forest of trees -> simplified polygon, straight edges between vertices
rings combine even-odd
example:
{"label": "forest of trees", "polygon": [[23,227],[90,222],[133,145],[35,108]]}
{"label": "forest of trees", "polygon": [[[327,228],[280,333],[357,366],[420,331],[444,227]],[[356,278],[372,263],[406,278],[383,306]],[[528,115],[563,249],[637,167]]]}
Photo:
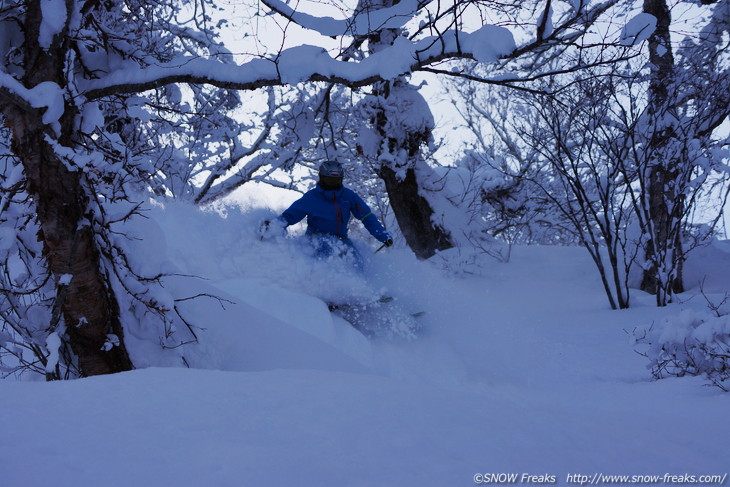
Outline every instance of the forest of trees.
{"label": "forest of trees", "polygon": [[[347,166],[349,182],[384,216],[392,215],[398,237],[421,260],[455,246],[505,257],[498,249],[515,244],[582,245],[591,254],[612,309],[629,307],[632,287],[652,293],[661,307],[683,288],[682,267],[688,253],[721,230],[722,212],[729,192],[727,119],[730,108],[730,3],[726,0],[584,0],[498,1],[360,0],[356,2],[262,0],[232,7],[215,0],[0,0],[0,353],[53,379],[127,371],[134,367],[124,346],[125,316],[156,315],[162,330],[186,322],[174,305],[157,299],[161,275],[141,274],[125,245],[123,223],[136,217],[149,198],[186,200],[199,206],[213,203],[253,182],[305,191],[320,161],[337,158]],[[444,150],[437,138],[434,114],[416,78],[443,83],[469,134],[464,145]],[[60,358],[49,367],[49,338],[59,341]]]}

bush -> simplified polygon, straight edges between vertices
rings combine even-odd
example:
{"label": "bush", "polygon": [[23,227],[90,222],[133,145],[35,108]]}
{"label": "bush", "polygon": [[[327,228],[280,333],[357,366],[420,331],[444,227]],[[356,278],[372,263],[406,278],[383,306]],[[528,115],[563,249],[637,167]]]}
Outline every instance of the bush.
{"label": "bush", "polygon": [[730,392],[730,316],[717,316],[709,312],[701,312],[686,310],[679,315],[664,318],[661,322],[637,328],[633,331],[632,341],[637,352],[649,359],[651,372],[656,379],[668,377],[704,376],[714,385],[726,392]]}

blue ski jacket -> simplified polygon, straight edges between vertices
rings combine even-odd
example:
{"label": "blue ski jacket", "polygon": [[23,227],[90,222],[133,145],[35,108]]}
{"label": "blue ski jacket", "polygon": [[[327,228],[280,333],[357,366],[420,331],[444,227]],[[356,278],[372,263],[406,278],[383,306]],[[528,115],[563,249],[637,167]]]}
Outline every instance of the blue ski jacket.
{"label": "blue ski jacket", "polygon": [[360,220],[373,237],[381,242],[385,242],[391,237],[383,227],[365,202],[353,191],[345,187],[335,190],[326,190],[317,185],[315,188],[309,191],[282,213],[280,218],[288,226],[298,223],[306,216],[307,220],[307,235],[315,235],[320,234],[333,235],[347,240],[348,226],[351,214]]}

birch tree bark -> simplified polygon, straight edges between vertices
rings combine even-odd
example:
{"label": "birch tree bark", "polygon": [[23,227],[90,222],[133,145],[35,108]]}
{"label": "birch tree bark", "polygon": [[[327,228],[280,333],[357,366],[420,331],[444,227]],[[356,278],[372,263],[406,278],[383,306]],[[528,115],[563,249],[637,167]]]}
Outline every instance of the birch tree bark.
{"label": "birch tree bark", "polygon": [[[35,203],[47,267],[53,279],[58,283],[50,329],[55,329],[63,323],[68,334],[71,347],[77,357],[79,369],[82,375],[95,375],[130,370],[132,365],[125,348],[117,301],[101,262],[92,223],[89,218],[88,189],[84,187],[83,173],[73,166],[73,160],[63,160],[58,154],[64,150],[73,151],[76,110],[71,104],[64,102],[64,110],[55,129],[43,121],[44,112],[6,94],[0,100],[0,109],[12,132],[12,148],[15,155],[22,163],[26,178],[28,192]],[[20,82],[27,87],[47,86],[67,90],[65,65],[68,47],[67,25],[52,38],[49,46],[40,45],[42,14],[40,0],[32,0],[25,3],[27,10],[23,24],[24,40],[24,75]]]}
{"label": "birch tree bark", "polygon": [[671,281],[664,284],[669,292],[682,292],[682,242],[676,219],[683,215],[683,201],[681,195],[675,194],[673,182],[676,177],[676,166],[683,163],[679,160],[668,160],[666,156],[668,147],[676,137],[670,117],[675,79],[673,50],[670,37],[671,13],[665,0],[644,0],[643,11],[654,16],[657,20],[655,30],[648,42],[649,56],[651,68],[647,111],[654,129],[649,140],[647,149],[650,156],[648,182],[649,212],[653,229],[653,237],[646,245],[648,267],[644,271],[640,289],[655,295],[661,300],[663,281],[668,280],[658,275],[676,266],[676,274],[667,278]]}

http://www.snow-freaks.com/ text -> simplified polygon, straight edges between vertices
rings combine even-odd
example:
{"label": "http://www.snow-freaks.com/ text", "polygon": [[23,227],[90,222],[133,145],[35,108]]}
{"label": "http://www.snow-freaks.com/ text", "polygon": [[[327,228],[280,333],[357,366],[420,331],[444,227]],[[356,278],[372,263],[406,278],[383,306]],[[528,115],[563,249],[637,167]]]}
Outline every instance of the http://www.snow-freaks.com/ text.
{"label": "http://www.snow-freaks.com/ text", "polygon": [[589,474],[577,473],[570,473],[560,476],[555,474],[511,473],[475,473],[473,479],[475,484],[556,484],[561,483],[582,485],[614,485],[647,484],[687,485],[691,484],[702,485],[724,485],[729,473],[709,475],[677,474],[664,473],[660,474],[628,475],[621,475],[598,473]]}

